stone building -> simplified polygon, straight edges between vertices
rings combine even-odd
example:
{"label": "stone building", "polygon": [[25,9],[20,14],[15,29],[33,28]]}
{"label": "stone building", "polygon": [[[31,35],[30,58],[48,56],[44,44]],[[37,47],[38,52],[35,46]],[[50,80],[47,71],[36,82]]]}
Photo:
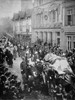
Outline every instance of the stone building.
{"label": "stone building", "polygon": [[33,6],[34,5],[33,9],[32,20],[32,30],[33,30],[32,34],[33,32],[32,37],[32,42],[35,42],[38,38],[42,40],[44,42],[51,43],[52,45],[56,44],[61,46],[59,47],[64,50],[69,50],[75,48],[75,1],[73,0],[34,0]]}
{"label": "stone building", "polygon": [[20,11],[19,13],[15,14],[14,13],[13,20],[13,30],[16,37],[18,41],[19,42],[23,45],[25,45],[29,42],[31,42],[30,39],[31,41],[31,36],[32,32],[31,27],[31,22],[32,8],[31,10],[29,9],[25,11]]}

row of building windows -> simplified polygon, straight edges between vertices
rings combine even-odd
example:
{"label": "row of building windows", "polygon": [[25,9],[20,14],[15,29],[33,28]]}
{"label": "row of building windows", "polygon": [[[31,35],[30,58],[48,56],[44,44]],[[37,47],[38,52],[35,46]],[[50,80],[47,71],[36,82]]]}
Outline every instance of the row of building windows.
{"label": "row of building windows", "polygon": [[[45,33],[41,32],[40,33],[40,37],[39,38],[39,33],[37,32],[36,31],[37,37],[37,39],[40,38],[42,41],[52,43],[51,44],[53,43],[53,37],[52,32],[43,32]],[[56,32],[56,44],[59,45],[60,45],[60,32]],[[44,40],[45,38],[45,41]]]}
{"label": "row of building windows", "polygon": [[18,26],[15,27],[15,31],[19,33],[20,32],[27,32],[27,33],[31,32],[31,25],[27,25],[29,26],[22,26],[18,27]]}
{"label": "row of building windows", "polygon": [[[66,49],[71,50],[72,44],[72,39],[71,41],[72,37],[71,36],[67,36],[67,40],[68,48]],[[60,46],[60,32],[56,32],[57,35],[56,40],[56,44]],[[73,36],[73,46],[75,49],[75,36]],[[47,33],[48,32],[44,33],[45,35],[46,33],[46,37],[45,38],[47,43]],[[41,32],[42,40],[43,42],[43,37],[43,32]],[[38,31],[37,33],[37,38],[38,36]],[[52,41],[53,40],[49,41],[52,42]],[[50,33],[51,33],[51,32],[50,31]],[[58,38],[58,36],[59,36],[59,37]],[[51,38],[52,40],[52,37]]]}
{"label": "row of building windows", "polygon": [[[70,50],[72,49],[72,42],[73,44],[73,48],[75,48],[75,36],[73,36],[73,41],[71,36],[67,36],[67,47],[68,45],[67,49]],[[61,39],[60,38],[60,32],[56,32],[56,36],[57,34],[56,39],[56,44],[60,46]],[[41,38],[42,42],[43,40],[44,33],[46,35],[45,38],[45,42],[49,41],[48,40],[48,36],[47,32],[43,33],[42,31],[41,33]],[[50,36],[50,40],[51,38],[50,43],[53,43],[52,36],[51,34]],[[37,34],[37,38],[39,38],[38,35],[38,31]],[[51,31],[50,34],[52,33]]]}

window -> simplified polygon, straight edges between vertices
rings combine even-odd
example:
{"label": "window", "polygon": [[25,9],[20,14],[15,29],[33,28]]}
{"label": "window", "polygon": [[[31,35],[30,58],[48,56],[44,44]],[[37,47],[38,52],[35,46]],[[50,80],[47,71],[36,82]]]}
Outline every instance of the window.
{"label": "window", "polygon": [[73,36],[73,40],[75,40],[75,36]]}
{"label": "window", "polygon": [[38,25],[40,28],[41,24],[42,17],[40,13],[38,16],[39,17],[38,21]]}
{"label": "window", "polygon": [[68,23],[66,24],[71,25],[72,25],[72,16],[70,15],[67,16]]}
{"label": "window", "polygon": [[46,35],[46,43],[47,41],[47,32],[45,33]]}
{"label": "window", "polygon": [[71,36],[67,36],[68,42],[68,50],[72,49],[71,48]]}
{"label": "window", "polygon": [[71,41],[71,36],[68,36],[68,41]]}
{"label": "window", "polygon": [[70,10],[67,10],[67,25],[72,25],[72,9],[68,9]]}
{"label": "window", "polygon": [[56,21],[58,22],[59,20],[59,16],[58,9],[56,9],[56,16],[57,14],[56,19],[57,17]]}
{"label": "window", "polygon": [[43,14],[41,12],[40,18],[41,16],[40,21],[41,27],[43,24]]}
{"label": "window", "polygon": [[38,28],[41,24],[41,14],[37,14],[36,19],[36,25]]}
{"label": "window", "polygon": [[73,42],[74,47],[75,49],[75,42]]}
{"label": "window", "polygon": [[20,31],[22,31],[22,25],[20,25]]}
{"label": "window", "polygon": [[41,38],[43,42],[43,32],[41,32]]}
{"label": "window", "polygon": [[53,22],[55,22],[55,11],[53,11]]}
{"label": "window", "polygon": [[29,33],[29,29],[26,29],[26,33],[28,34]]}
{"label": "window", "polygon": [[49,12],[49,20],[51,23],[51,12]]}
{"label": "window", "polygon": [[70,15],[72,14],[72,9],[68,9],[70,10],[67,10],[67,14]]}
{"label": "window", "polygon": [[38,40],[38,32],[36,32],[37,38]]}
{"label": "window", "polygon": [[57,45],[60,45],[60,38],[57,38]]}
{"label": "window", "polygon": [[60,32],[57,32],[57,36],[60,36]]}

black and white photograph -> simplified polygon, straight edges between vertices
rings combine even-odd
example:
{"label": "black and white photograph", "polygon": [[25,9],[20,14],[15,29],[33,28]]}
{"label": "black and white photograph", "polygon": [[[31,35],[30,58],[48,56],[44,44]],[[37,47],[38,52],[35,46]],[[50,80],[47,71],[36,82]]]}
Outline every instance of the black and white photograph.
{"label": "black and white photograph", "polygon": [[75,100],[75,0],[0,0],[0,100]]}

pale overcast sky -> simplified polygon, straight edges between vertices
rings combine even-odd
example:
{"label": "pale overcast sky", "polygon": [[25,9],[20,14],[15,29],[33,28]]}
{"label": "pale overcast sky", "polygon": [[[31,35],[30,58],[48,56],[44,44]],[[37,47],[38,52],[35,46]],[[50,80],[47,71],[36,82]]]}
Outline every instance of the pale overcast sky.
{"label": "pale overcast sky", "polygon": [[21,0],[0,0],[0,18],[4,17],[8,17],[8,16],[12,17],[14,13],[15,13],[21,10]]}

